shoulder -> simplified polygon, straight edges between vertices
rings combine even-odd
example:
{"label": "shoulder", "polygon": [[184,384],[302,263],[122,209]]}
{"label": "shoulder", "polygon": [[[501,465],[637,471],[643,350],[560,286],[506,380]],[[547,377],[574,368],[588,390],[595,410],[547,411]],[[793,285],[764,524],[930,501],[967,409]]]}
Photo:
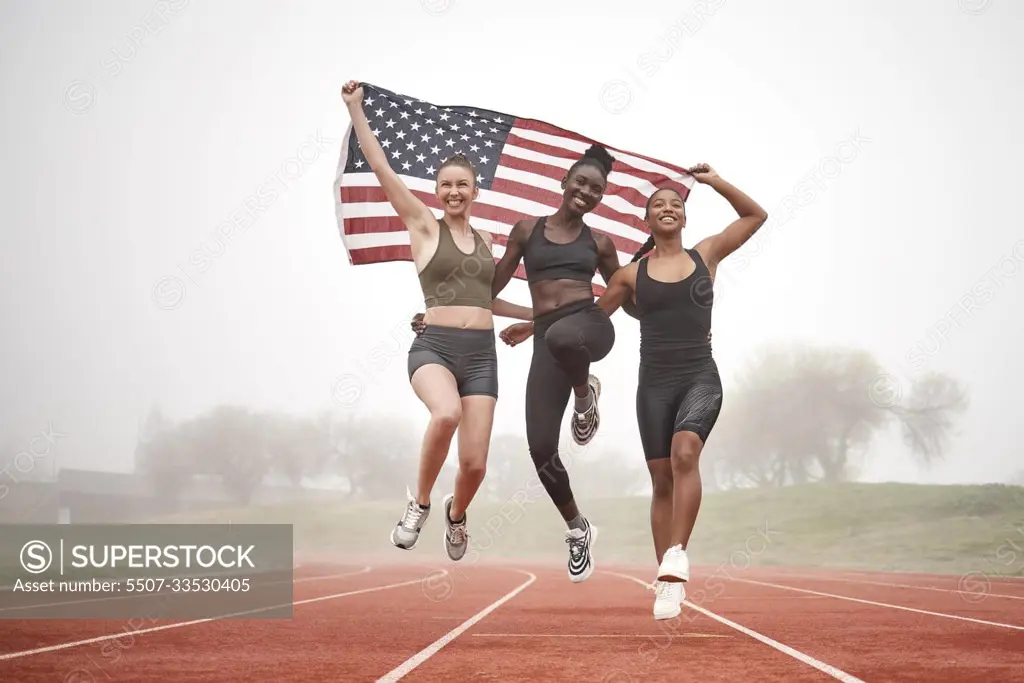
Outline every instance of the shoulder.
{"label": "shoulder", "polygon": [[524,239],[528,239],[532,234],[536,226],[541,219],[537,217],[529,217],[518,221],[513,225],[510,236]]}
{"label": "shoulder", "polygon": [[691,249],[687,250],[693,258],[695,254],[702,260],[705,266],[710,267],[714,266],[715,240],[715,235],[704,238]]}
{"label": "shoulder", "polygon": [[487,231],[473,228],[476,233],[486,245],[490,247],[493,243],[493,234]]}
{"label": "shoulder", "polygon": [[627,264],[618,269],[613,276],[612,278],[631,286],[635,284],[639,270],[642,261],[635,261]]}
{"label": "shoulder", "polygon": [[588,226],[599,252],[615,252],[616,248],[614,242],[608,235],[598,231],[596,231]]}

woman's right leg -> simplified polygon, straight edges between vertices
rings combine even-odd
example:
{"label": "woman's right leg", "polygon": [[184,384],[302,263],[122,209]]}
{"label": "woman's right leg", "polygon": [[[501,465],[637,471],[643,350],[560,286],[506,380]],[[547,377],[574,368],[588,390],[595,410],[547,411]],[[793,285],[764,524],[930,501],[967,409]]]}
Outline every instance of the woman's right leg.
{"label": "woman's right leg", "polygon": [[410,365],[427,360],[413,369],[411,383],[414,391],[430,412],[430,419],[422,441],[416,495],[408,503],[405,513],[392,532],[392,543],[401,549],[412,549],[416,544],[423,526],[430,512],[431,492],[448,453],[451,441],[462,417],[461,400],[454,375],[438,357],[437,362],[424,357],[425,350],[415,350],[410,353]]}

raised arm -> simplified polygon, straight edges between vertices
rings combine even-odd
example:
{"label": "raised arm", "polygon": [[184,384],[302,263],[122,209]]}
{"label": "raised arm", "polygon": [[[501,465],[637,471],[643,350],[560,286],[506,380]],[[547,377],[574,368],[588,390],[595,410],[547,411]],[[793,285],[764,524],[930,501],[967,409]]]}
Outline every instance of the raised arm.
{"label": "raised arm", "polygon": [[627,304],[633,309],[634,313],[629,313],[635,317],[639,315],[632,302],[633,294],[635,290],[636,278],[638,264],[630,263],[616,271],[609,281],[606,289],[596,303],[609,317],[621,307],[625,308]]}
{"label": "raised arm", "polygon": [[714,189],[729,202],[740,217],[722,231],[699,242],[695,248],[704,260],[713,276],[718,263],[738,249],[755,234],[767,219],[767,213],[758,203],[727,181],[720,177],[715,170],[706,164],[699,164],[690,170],[698,182],[708,185]]}
{"label": "raised arm", "polygon": [[[619,261],[618,254],[613,241],[606,235],[594,233],[596,244],[597,242],[599,259],[598,269],[607,285],[610,285],[614,276],[621,268]],[[630,295],[628,299],[615,307],[620,305],[627,314],[636,319],[639,315]]]}
{"label": "raised arm", "polygon": [[363,109],[363,88],[355,81],[350,81],[342,88],[342,97],[349,112],[356,135],[362,152],[378,180],[387,198],[404,224],[411,233],[425,234],[431,232],[437,224],[429,208],[410,191],[387,162],[386,154],[370,128]]}
{"label": "raised arm", "polygon": [[496,298],[501,291],[505,288],[512,278],[522,259],[526,241],[529,234],[529,224],[536,224],[536,219],[524,219],[515,223],[510,233],[503,256],[497,264],[492,282],[492,297]]}

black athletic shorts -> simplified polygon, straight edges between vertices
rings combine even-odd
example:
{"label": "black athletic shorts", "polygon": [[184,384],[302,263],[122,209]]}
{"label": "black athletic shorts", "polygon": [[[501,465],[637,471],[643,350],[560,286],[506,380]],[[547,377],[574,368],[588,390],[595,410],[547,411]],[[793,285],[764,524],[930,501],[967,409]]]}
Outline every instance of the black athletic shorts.
{"label": "black athletic shorts", "polygon": [[721,409],[723,393],[720,377],[715,362],[711,360],[696,368],[679,369],[644,365],[640,366],[636,399],[637,420],[646,460],[669,458],[671,453],[671,444],[674,434],[683,431],[694,432],[705,444],[717,420]]}
{"label": "black athletic shorts", "polygon": [[493,329],[465,329],[428,325],[422,333],[414,339],[408,354],[408,374],[411,381],[416,370],[426,364],[438,364],[448,369],[455,376],[460,396],[487,395],[498,399],[497,358],[496,354],[495,333]]}

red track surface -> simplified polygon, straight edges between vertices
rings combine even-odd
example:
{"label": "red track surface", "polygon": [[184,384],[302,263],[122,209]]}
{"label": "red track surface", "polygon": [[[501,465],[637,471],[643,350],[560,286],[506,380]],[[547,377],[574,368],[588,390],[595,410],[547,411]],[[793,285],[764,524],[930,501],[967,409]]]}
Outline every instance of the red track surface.
{"label": "red track surface", "polygon": [[782,569],[694,568],[682,616],[674,620],[657,622],[651,616],[654,594],[639,583],[651,580],[651,568],[601,566],[588,582],[574,586],[558,565],[519,567],[447,564],[436,566],[349,567],[305,565],[296,571],[294,619],[230,619],[178,626],[186,620],[138,624],[134,628],[170,627],[135,635],[127,621],[66,621],[0,620],[0,681],[86,683],[109,681],[376,681],[393,672],[392,681],[474,680],[647,682],[652,681],[1010,681],[1024,673],[1024,581],[908,574]]}

